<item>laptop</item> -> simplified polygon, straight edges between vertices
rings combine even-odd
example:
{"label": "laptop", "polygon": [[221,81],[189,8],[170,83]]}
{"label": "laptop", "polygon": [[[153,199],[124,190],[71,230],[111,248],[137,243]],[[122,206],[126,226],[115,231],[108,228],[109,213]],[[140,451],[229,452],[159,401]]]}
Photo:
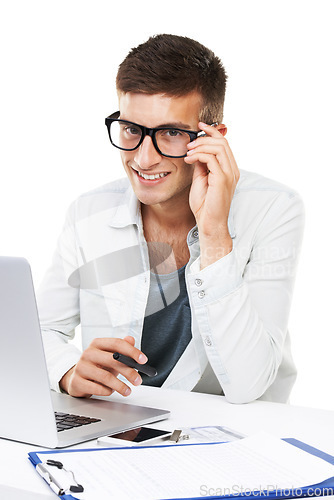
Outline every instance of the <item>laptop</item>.
{"label": "laptop", "polygon": [[26,259],[18,257],[0,257],[0,394],[1,400],[0,423],[0,437],[50,448],[60,448],[106,435],[117,433],[168,418],[170,411],[147,407],[96,398],[77,398],[50,390],[48,375],[30,266]]}

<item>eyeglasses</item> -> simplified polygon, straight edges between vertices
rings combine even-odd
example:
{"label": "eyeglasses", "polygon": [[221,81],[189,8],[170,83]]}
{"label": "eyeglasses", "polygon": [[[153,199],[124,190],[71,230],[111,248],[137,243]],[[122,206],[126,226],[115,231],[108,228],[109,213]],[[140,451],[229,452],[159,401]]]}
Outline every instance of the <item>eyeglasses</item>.
{"label": "eyeglasses", "polygon": [[205,134],[203,131],[193,131],[176,128],[167,127],[149,128],[132,122],[118,119],[121,112],[117,111],[105,119],[105,123],[107,127],[110,140],[113,146],[124,151],[132,151],[136,149],[140,146],[147,135],[151,137],[154,146],[160,155],[172,158],[181,158],[187,156],[187,145],[188,143]]}

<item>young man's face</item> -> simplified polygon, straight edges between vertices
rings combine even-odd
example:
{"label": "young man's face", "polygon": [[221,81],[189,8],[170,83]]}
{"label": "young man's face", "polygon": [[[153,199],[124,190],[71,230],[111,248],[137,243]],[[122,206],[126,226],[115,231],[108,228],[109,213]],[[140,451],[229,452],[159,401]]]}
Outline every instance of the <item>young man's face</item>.
{"label": "young man's face", "polygon": [[[189,189],[192,181],[193,171],[193,166],[187,165],[182,158],[170,158],[163,156],[155,149],[151,137],[146,136],[140,147],[133,151],[120,151],[123,165],[132,185],[134,191],[139,201],[146,205],[165,204],[170,207],[170,202],[188,201]],[[162,126],[168,126],[197,131],[201,101],[200,95],[194,92],[182,97],[167,97],[159,94],[149,95],[138,93],[131,93],[121,94],[119,99],[120,113],[120,118],[129,121],[151,128],[156,128]],[[140,174],[150,175],[161,174],[168,174],[155,180],[144,179]]]}

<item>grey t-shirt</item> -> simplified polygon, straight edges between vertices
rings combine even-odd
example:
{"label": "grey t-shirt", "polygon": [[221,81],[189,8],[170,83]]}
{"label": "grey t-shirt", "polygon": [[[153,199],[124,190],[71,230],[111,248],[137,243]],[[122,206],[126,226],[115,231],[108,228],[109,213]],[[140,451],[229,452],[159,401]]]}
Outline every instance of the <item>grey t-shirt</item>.
{"label": "grey t-shirt", "polygon": [[150,288],[143,328],[141,350],[147,355],[149,364],[157,369],[158,373],[157,377],[151,377],[141,374],[144,385],[161,386],[172,370],[183,353],[191,339],[191,313],[185,280],[185,266],[172,273],[164,275],[151,274]]}

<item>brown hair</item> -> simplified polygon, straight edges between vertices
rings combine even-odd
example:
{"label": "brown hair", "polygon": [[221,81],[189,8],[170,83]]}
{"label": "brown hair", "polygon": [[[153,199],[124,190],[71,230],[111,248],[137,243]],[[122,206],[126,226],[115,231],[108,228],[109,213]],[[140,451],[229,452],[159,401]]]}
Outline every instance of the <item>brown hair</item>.
{"label": "brown hair", "polygon": [[221,122],[223,117],[223,109],[227,76],[220,60],[213,52],[198,42],[187,37],[167,34],[160,34],[149,38],[146,42],[131,50],[119,67],[116,79],[117,91],[121,93],[133,92],[151,94],[163,94],[176,97],[183,96],[196,90],[202,97],[202,106],[199,119],[207,123]]}

